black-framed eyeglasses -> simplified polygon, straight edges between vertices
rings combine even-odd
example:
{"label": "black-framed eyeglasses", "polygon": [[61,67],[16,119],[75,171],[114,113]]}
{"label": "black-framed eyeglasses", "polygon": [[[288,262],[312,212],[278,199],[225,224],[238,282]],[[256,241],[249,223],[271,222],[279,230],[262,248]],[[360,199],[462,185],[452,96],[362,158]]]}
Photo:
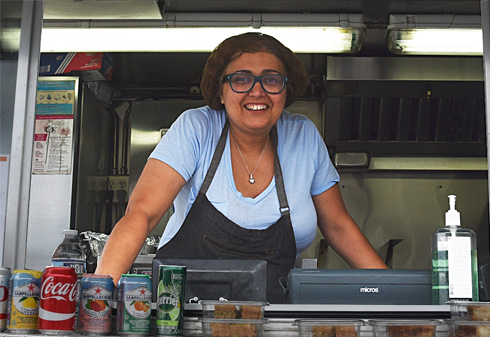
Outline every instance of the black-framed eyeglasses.
{"label": "black-framed eyeglasses", "polygon": [[252,90],[252,89],[258,81],[261,85],[264,91],[270,94],[280,94],[284,89],[286,85],[287,81],[287,77],[279,74],[268,74],[260,76],[250,75],[252,74],[235,73],[224,75],[224,80],[228,81],[230,85],[232,90],[237,93],[246,93]]}

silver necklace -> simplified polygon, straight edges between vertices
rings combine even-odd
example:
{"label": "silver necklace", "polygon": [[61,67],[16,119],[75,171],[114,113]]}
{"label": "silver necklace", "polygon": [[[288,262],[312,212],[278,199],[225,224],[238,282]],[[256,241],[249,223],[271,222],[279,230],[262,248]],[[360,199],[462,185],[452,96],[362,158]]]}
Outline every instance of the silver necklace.
{"label": "silver necklace", "polygon": [[270,135],[268,135],[267,139],[259,159],[253,171],[251,173],[246,162],[240,149],[234,133],[233,128],[230,128],[232,135],[240,155],[243,161],[249,175],[249,180],[250,184],[254,184],[255,180],[253,176],[257,168],[261,161],[268,143]]}

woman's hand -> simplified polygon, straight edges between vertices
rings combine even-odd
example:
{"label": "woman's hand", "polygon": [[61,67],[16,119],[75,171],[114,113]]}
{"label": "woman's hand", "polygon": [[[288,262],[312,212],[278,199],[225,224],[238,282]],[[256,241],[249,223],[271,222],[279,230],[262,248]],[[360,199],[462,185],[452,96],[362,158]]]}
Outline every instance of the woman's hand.
{"label": "woman's hand", "polygon": [[315,206],[318,218],[318,225],[323,235],[330,245],[352,268],[373,269],[386,269],[387,267],[347,211],[343,202],[338,184],[335,185],[321,194],[313,197],[313,201]]}

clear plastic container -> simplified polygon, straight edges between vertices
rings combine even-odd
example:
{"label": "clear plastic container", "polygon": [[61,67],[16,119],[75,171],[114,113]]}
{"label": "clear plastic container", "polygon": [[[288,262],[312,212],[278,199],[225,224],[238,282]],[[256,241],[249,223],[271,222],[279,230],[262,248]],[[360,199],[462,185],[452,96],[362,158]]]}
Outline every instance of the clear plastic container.
{"label": "clear plastic container", "polygon": [[450,209],[446,213],[445,218],[446,226],[435,231],[432,237],[431,243],[432,255],[432,304],[437,305],[442,305],[451,300],[465,300],[479,301],[478,275],[477,252],[477,240],[476,233],[471,229],[461,227],[460,213],[455,209],[456,195],[450,195],[449,198]]}
{"label": "clear plastic container", "polygon": [[449,306],[450,306],[451,316],[453,320],[484,321],[490,321],[490,302],[483,302],[461,301],[452,301],[448,302]]}
{"label": "clear plastic container", "polygon": [[86,254],[83,247],[78,238],[78,230],[65,229],[63,232],[63,240],[57,247],[54,251],[52,255],[52,266],[66,266],[74,268],[78,276],[81,278],[82,274],[86,272]]}
{"label": "clear plastic container", "polygon": [[485,337],[490,336],[490,322],[474,321],[460,321],[456,320],[451,322],[451,332],[450,337]]}
{"label": "clear plastic container", "polygon": [[202,309],[202,315],[203,319],[211,318],[218,319],[245,319],[260,320],[264,318],[264,308],[267,304],[266,302],[256,301],[218,301],[205,300],[201,301]]}
{"label": "clear plastic container", "polygon": [[208,337],[226,337],[230,336],[243,337],[260,337],[264,336],[263,324],[265,323],[265,320],[235,319],[225,319],[203,318],[202,321],[202,326],[203,336]]}
{"label": "clear plastic container", "polygon": [[365,326],[365,322],[362,320],[338,319],[301,319],[294,322],[298,327],[299,337],[328,337],[332,336],[351,337],[355,337],[360,336],[361,331],[361,326]]}
{"label": "clear plastic container", "polygon": [[394,320],[369,320],[367,324],[373,327],[373,336],[376,337],[438,337],[443,335],[437,333],[438,327],[448,324],[441,320],[414,320],[402,319],[398,320],[392,319]]}

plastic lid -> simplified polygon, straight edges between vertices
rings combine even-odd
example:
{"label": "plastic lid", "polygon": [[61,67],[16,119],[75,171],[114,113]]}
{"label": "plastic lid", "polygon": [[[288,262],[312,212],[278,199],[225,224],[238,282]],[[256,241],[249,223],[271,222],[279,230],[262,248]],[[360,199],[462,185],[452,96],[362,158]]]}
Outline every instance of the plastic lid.
{"label": "plastic lid", "polygon": [[63,232],[64,235],[76,235],[74,236],[78,235],[78,230],[70,229],[64,229]]}
{"label": "plastic lid", "polygon": [[456,209],[455,207],[456,199],[456,195],[450,195],[448,196],[449,200],[449,204],[450,208],[446,213],[445,216],[445,220],[446,226],[453,226],[451,227],[459,226],[461,225],[460,214]]}

